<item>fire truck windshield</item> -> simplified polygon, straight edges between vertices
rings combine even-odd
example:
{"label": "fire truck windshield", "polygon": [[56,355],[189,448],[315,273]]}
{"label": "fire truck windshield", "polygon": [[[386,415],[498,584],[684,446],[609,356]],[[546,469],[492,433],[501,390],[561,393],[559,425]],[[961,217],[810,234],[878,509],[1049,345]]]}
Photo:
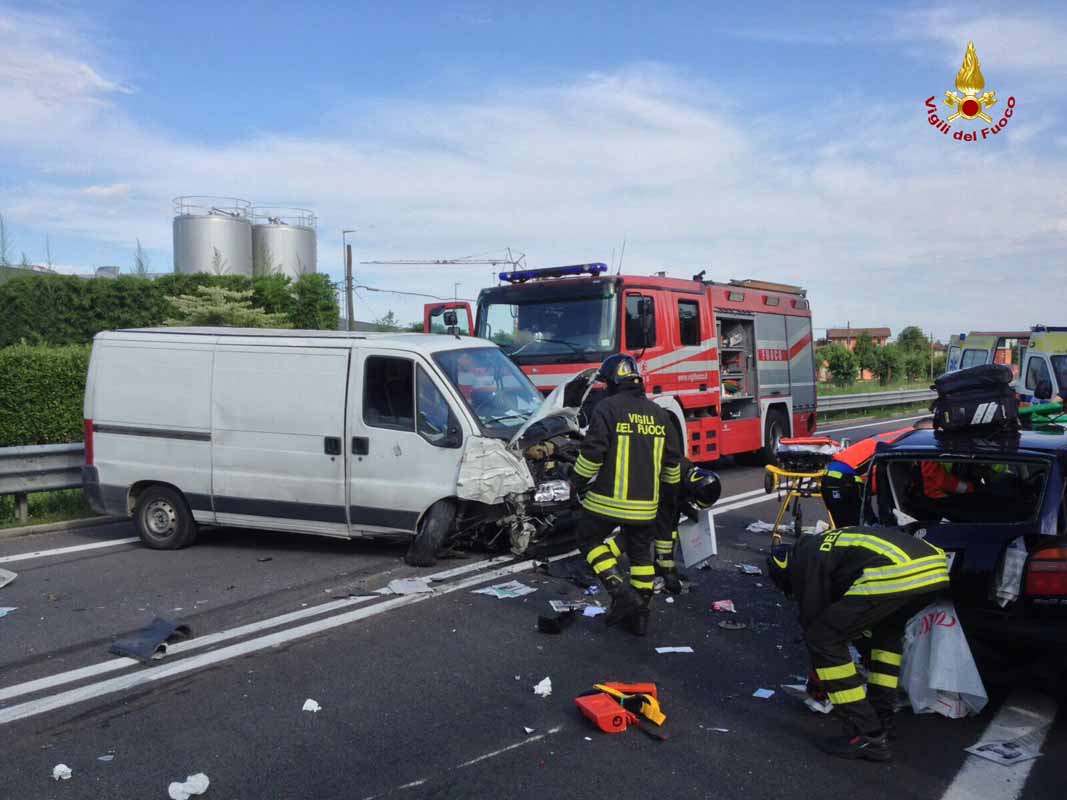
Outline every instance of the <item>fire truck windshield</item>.
{"label": "fire truck windshield", "polygon": [[485,298],[479,306],[477,335],[494,341],[517,363],[596,362],[615,350],[618,298],[610,297],[526,298],[510,297],[505,299]]}

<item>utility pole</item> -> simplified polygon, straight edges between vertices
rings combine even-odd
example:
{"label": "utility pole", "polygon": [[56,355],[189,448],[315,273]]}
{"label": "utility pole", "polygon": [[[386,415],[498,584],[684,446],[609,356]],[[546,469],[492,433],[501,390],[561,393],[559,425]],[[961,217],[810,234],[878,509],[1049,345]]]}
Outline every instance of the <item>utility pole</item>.
{"label": "utility pole", "polygon": [[458,286],[463,284],[457,282],[455,283],[454,284],[454,301],[458,300]]}
{"label": "utility pole", "polygon": [[351,246],[347,244],[346,238],[349,233],[355,233],[357,229],[347,229],[342,231],[343,257],[345,268],[346,317],[346,327],[348,331],[353,331],[355,318],[352,265],[352,257]]}

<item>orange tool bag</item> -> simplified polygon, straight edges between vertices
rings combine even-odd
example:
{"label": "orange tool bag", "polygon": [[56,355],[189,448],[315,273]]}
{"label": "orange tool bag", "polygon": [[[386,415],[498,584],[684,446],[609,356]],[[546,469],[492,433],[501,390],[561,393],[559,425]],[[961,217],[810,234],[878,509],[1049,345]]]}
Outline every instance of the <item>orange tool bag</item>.
{"label": "orange tool bag", "polygon": [[659,741],[665,741],[668,737],[642,725],[640,715],[659,726],[667,719],[660,709],[656,686],[650,683],[638,684],[615,683],[595,684],[593,690],[576,697],[575,702],[582,714],[605,733],[622,733],[630,726],[636,727],[643,733]]}

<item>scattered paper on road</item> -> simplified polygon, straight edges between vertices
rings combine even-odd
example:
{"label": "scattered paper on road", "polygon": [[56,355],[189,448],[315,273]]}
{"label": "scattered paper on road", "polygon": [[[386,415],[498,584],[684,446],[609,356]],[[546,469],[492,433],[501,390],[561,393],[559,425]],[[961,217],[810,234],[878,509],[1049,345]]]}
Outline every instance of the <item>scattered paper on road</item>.
{"label": "scattered paper on road", "polygon": [[394,594],[404,595],[433,592],[433,589],[426,578],[402,578],[391,580],[387,587]]}
{"label": "scattered paper on road", "polygon": [[983,742],[964,749],[965,751],[1004,766],[1010,766],[1037,758],[1042,755],[1039,748],[1045,734],[1045,728],[1039,728],[1018,738],[1011,740]]}
{"label": "scattered paper on road", "polygon": [[524,732],[528,735],[534,733],[534,728],[524,726]]}
{"label": "scattered paper on road", "polygon": [[595,617],[600,615],[606,613],[606,609],[598,605],[588,605],[583,610],[583,616],[588,617]]}
{"label": "scattered paper on road", "polygon": [[589,605],[589,601],[577,600],[550,600],[549,604],[553,611],[557,613],[564,613],[570,611],[582,610]]}
{"label": "scattered paper on road", "polygon": [[57,781],[62,780],[69,780],[72,776],[72,771],[70,767],[61,763],[54,767],[52,775],[53,779]]}
{"label": "scattered paper on road", "polygon": [[547,697],[551,695],[552,691],[552,683],[550,677],[545,677],[544,679],[534,686],[533,690],[535,694],[541,697]]}
{"label": "scattered paper on road", "polygon": [[0,607],[0,618],[4,617],[9,613],[13,611],[17,610],[17,607]]}
{"label": "scattered paper on road", "polygon": [[753,693],[753,697],[761,699],[768,699],[774,696],[775,692],[776,691],[764,688],[759,688]]}
{"label": "scattered paper on road", "polygon": [[712,607],[713,611],[725,613],[737,613],[736,608],[732,600],[727,599],[713,602]]}
{"label": "scattered paper on road", "polygon": [[309,698],[305,700],[305,701],[302,707],[303,711],[316,713],[322,709],[321,705],[313,699]]}
{"label": "scattered paper on road", "polygon": [[508,582],[487,587],[481,589],[473,590],[472,593],[492,596],[503,599],[520,597],[537,591],[536,587],[531,587],[524,584],[517,580],[513,580]]}
{"label": "scattered paper on road", "polygon": [[811,710],[816,713],[827,714],[831,713],[833,705],[829,700],[821,701],[815,699],[808,694],[806,684],[783,684],[779,686],[788,694],[800,700]]}
{"label": "scattered paper on road", "polygon": [[656,652],[661,654],[670,653],[693,653],[694,651],[691,646],[667,646],[663,647],[655,647]]}
{"label": "scattered paper on road", "polygon": [[718,727],[712,727],[707,729],[707,730],[712,732],[727,733],[729,732],[729,729]]}
{"label": "scattered paper on road", "polygon": [[4,569],[0,569],[0,588],[2,588],[15,580],[17,576],[17,573]]}
{"label": "scattered paper on road", "polygon": [[106,754],[105,755],[99,756],[96,760],[103,762],[110,762],[114,760],[114,754]]}
{"label": "scattered paper on road", "polygon": [[751,575],[763,575],[761,568],[757,566],[749,564],[738,564],[734,565],[744,574]]}
{"label": "scattered paper on road", "polygon": [[171,800],[187,800],[194,795],[202,795],[208,789],[210,782],[207,775],[203,773],[199,773],[188,776],[184,782],[173,782],[168,785],[168,794]]}

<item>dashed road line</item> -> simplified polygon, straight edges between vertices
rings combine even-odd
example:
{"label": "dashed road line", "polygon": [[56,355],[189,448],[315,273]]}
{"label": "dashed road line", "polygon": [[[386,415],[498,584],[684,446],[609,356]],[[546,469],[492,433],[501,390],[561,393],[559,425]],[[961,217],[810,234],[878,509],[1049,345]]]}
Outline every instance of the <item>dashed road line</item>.
{"label": "dashed road line", "polygon": [[63,555],[112,547],[139,542],[140,537],[129,537],[111,540],[44,550],[35,551],[0,557],[0,563],[11,563],[26,560]]}

